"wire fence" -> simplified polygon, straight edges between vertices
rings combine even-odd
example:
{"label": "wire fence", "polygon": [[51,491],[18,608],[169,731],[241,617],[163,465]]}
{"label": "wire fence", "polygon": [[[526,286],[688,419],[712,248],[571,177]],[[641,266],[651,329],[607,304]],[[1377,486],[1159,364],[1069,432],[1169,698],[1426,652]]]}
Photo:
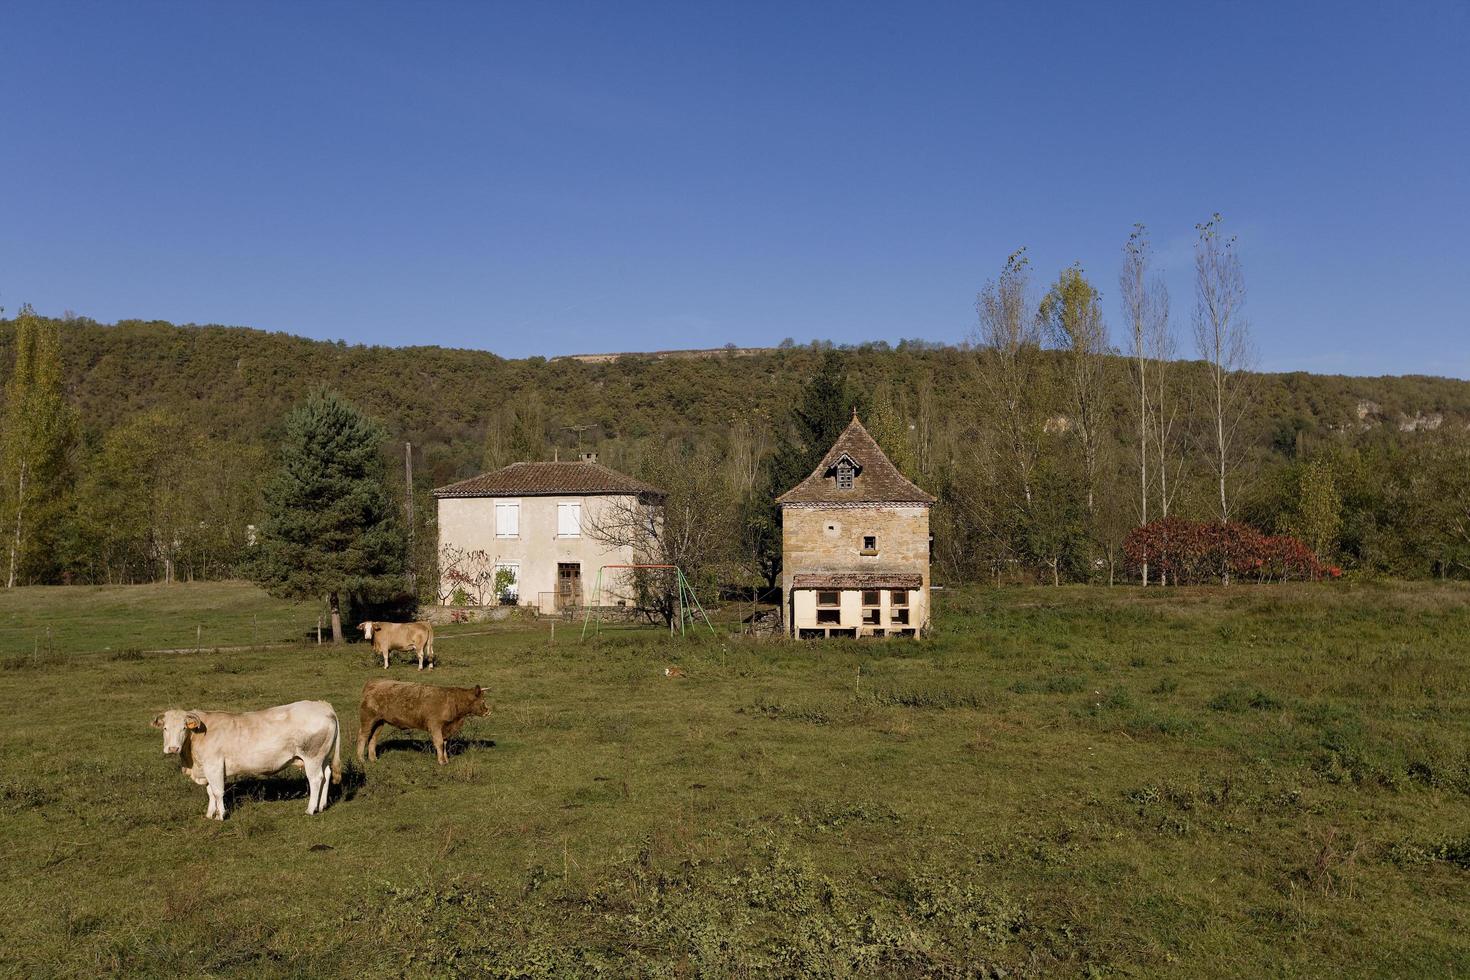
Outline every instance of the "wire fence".
{"label": "wire fence", "polygon": [[251,649],[317,643],[320,630],[320,642],[331,642],[330,628],[313,620],[252,616],[245,620],[146,623],[137,630],[129,631],[112,624],[106,627],[75,621],[0,626],[0,657],[6,658],[6,666],[16,666],[16,657],[38,662],[74,656],[106,654],[117,656],[136,654]]}

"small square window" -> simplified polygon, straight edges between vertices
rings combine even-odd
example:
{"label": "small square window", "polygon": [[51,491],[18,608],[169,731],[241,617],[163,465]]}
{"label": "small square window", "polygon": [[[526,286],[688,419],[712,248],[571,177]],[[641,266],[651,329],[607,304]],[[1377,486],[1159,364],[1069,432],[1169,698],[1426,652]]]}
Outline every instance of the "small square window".
{"label": "small square window", "polygon": [[835,607],[840,605],[840,594],[836,591],[819,591],[817,594],[817,606],[831,606]]}
{"label": "small square window", "polygon": [[909,610],[906,608],[895,608],[890,610],[890,622],[894,624],[909,624]]}
{"label": "small square window", "polygon": [[862,605],[866,607],[876,607],[880,605],[880,594],[879,590],[864,590],[862,593]]}
{"label": "small square window", "polygon": [[862,615],[862,621],[864,625],[869,625],[874,626],[881,625],[881,609],[876,608],[864,608]]}
{"label": "small square window", "polygon": [[818,624],[840,624],[840,610],[833,608],[831,609],[818,609],[816,619]]}
{"label": "small square window", "polygon": [[903,607],[909,604],[907,590],[892,590],[890,593],[890,605],[896,607]]}

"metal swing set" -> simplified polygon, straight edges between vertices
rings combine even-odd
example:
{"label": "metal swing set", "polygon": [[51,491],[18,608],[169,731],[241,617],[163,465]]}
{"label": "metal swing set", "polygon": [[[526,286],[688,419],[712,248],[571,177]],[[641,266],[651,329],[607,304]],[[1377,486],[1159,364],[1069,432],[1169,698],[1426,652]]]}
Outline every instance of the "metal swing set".
{"label": "metal swing set", "polygon": [[[593,603],[586,607],[581,639],[585,640],[589,626],[593,626],[593,635],[599,635],[602,616],[602,598],[604,574],[607,570],[661,570],[674,572],[676,585],[675,617],[670,620],[669,628],[672,636],[676,620],[681,637],[686,634],[686,628],[697,629],[698,619],[702,619],[713,637],[717,635],[707,614],[698,600],[692,587],[679,566],[668,564],[610,564],[600,566],[595,580],[593,592]],[[595,621],[592,614],[595,608],[596,612]]]}

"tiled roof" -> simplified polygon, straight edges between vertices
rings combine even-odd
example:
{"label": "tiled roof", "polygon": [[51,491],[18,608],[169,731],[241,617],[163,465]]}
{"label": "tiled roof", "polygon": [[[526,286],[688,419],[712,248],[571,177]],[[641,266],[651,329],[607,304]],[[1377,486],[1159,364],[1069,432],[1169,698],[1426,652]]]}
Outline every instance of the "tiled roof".
{"label": "tiled roof", "polygon": [[797,589],[890,589],[913,590],[922,588],[922,578],[921,574],[874,572],[825,573],[806,573],[794,575],[792,588]]}
{"label": "tiled roof", "polygon": [[[778,504],[902,503],[933,504],[935,499],[907,479],[894,465],[855,416],[813,472],[798,485],[776,499]],[[851,489],[838,489],[835,474],[836,464],[846,454],[858,467]]]}
{"label": "tiled roof", "polygon": [[519,462],[489,473],[479,475],[432,491],[434,497],[490,497],[505,496],[643,494],[666,496],[666,491],[593,462],[579,461],[575,462]]}

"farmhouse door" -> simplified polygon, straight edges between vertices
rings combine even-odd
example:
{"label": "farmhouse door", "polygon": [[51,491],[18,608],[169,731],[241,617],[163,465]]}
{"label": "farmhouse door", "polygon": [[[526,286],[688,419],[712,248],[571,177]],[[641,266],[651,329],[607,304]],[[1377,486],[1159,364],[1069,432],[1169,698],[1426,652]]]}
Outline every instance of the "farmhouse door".
{"label": "farmhouse door", "polygon": [[582,596],[580,563],[558,563],[557,570],[558,585],[557,602],[559,609],[571,609],[581,605]]}

